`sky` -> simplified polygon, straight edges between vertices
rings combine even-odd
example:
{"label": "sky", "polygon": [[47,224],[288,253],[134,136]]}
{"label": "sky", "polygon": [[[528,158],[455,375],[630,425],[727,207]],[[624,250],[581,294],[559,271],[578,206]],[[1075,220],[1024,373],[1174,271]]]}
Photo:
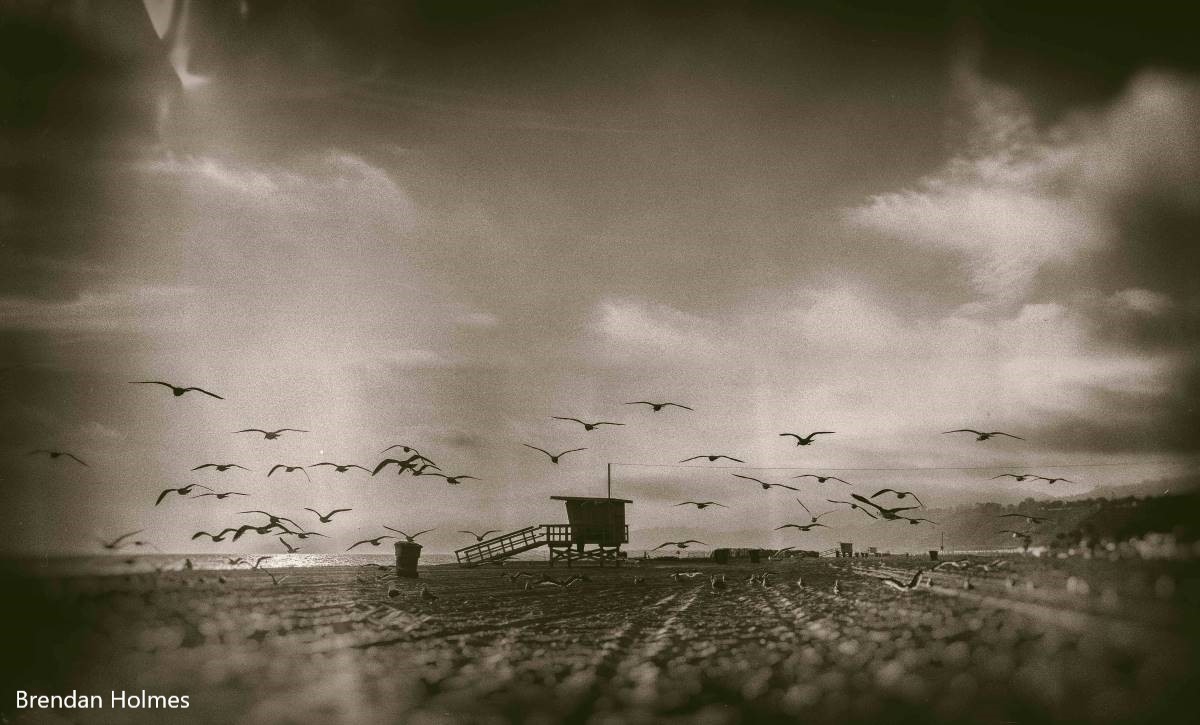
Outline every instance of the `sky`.
{"label": "sky", "polygon": [[[1050,17],[1026,3],[721,3],[201,3],[151,0],[12,11],[0,36],[4,64],[0,176],[0,483],[6,515],[0,550],[30,554],[97,550],[97,540],[137,529],[166,552],[225,551],[230,545],[190,541],[191,533],[253,520],[236,512],[260,508],[318,526],[304,508],[351,507],[303,550],[332,552],[391,527],[436,530],[420,539],[433,552],[470,543],[460,529],[511,529],[566,519],[554,495],[604,496],[609,462],[613,495],[630,499],[631,548],[648,548],[676,536],[716,545],[825,547],[839,540],[837,526],[800,535],[771,529],[804,518],[795,501],[845,497],[844,484],[789,480],[806,472],[839,474],[862,494],[901,484],[936,506],[1065,494],[1194,474],[1200,386],[1196,224],[1200,219],[1200,75],[1180,18],[1165,2],[1140,4],[1137,16],[1065,3]],[[272,465],[329,461],[374,466],[391,443],[412,445],[466,482],[310,469],[311,478],[264,476]],[[193,482],[251,494],[241,500],[155,498],[162,489]],[[674,466],[679,460],[705,453],[732,455],[761,470]],[[201,386],[225,400],[137,385],[135,379]],[[999,482],[991,477],[1019,469],[1075,483]],[[941,434],[961,427],[1009,431],[1025,440]],[[836,431],[801,449],[780,432]],[[797,494],[733,478],[734,472],[801,487]],[[554,415],[624,423],[589,432]],[[272,441],[235,430],[305,428]],[[71,451],[89,465],[28,453],[41,448]],[[239,463],[252,471],[191,471],[206,462]],[[625,405],[634,400],[675,401],[694,411]],[[584,447],[555,464],[523,443],[554,451]],[[687,500],[720,500],[728,509],[676,507]],[[928,525],[912,529],[916,549],[937,535]],[[861,524],[849,510],[822,521]],[[282,549],[269,537],[244,548]]]}

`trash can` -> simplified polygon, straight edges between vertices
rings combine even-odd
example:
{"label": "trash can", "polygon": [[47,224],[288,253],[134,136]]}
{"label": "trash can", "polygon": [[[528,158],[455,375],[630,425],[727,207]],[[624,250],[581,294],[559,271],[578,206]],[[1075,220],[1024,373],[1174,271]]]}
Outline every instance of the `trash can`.
{"label": "trash can", "polygon": [[761,554],[760,550],[756,549],[751,549],[749,552],[749,556],[750,562],[755,564],[759,563]]}
{"label": "trash can", "polygon": [[929,550],[928,553],[929,559],[936,562],[939,558],[939,554],[938,550]]}
{"label": "trash can", "polygon": [[404,541],[397,541],[395,545],[397,576],[408,578],[418,578],[417,568],[422,546],[416,542]]}
{"label": "trash can", "polygon": [[720,564],[728,564],[730,559],[730,549],[717,549],[712,552],[712,558],[715,563]]}

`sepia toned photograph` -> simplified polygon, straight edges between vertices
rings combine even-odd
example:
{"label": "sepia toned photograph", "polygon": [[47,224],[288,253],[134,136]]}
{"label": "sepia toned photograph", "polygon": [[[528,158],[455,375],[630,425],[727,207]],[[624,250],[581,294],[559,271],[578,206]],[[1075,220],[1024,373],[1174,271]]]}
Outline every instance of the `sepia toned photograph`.
{"label": "sepia toned photograph", "polygon": [[1195,722],[1200,660],[1200,46],[1185,3],[820,0],[0,0],[0,724],[612,725],[805,723],[1156,724]]}

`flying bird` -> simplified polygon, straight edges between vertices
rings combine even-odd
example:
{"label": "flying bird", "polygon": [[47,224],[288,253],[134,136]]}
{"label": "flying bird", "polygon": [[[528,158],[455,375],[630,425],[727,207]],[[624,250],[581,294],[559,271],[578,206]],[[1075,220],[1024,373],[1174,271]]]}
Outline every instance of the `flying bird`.
{"label": "flying bird", "polygon": [[290,466],[282,464],[277,464],[271,468],[267,475],[269,478],[277,469],[283,469],[285,473],[291,473],[299,471],[305,475],[311,483],[311,479],[304,466]]}
{"label": "flying bird", "polygon": [[775,528],[775,530],[780,530],[788,528],[795,528],[802,532],[807,532],[811,530],[811,528],[818,527],[829,527],[825,525],[817,522],[813,522],[808,524],[795,524],[793,523],[785,524]]}
{"label": "flying bird", "polygon": [[381,536],[356,542],[347,549],[347,552],[363,544],[369,544],[378,547],[383,539],[395,539],[396,537],[389,535],[383,535]]}
{"label": "flying bird", "polygon": [[567,454],[567,453],[587,450],[587,448],[570,449],[562,452],[556,455],[538,447],[527,444],[521,444],[524,446],[541,452],[548,456],[553,464],[559,464],[559,458]]}
{"label": "flying bird", "polygon": [[130,381],[130,384],[157,384],[167,387],[171,389],[175,397],[179,397],[190,391],[195,391],[224,401],[223,397],[211,392],[198,387],[184,387],[176,386],[166,382],[158,381]]}
{"label": "flying bird", "polygon": [[402,444],[395,444],[389,446],[381,451],[380,454],[381,455],[392,449],[399,448],[405,453],[412,453],[419,454],[419,452],[414,448],[410,446]]}
{"label": "flying bird", "polygon": [[237,431],[234,433],[255,432],[263,433],[265,440],[273,440],[278,439],[283,432],[310,432],[302,429],[297,429],[285,428],[272,431],[267,431],[262,429],[252,428]]}
{"label": "flying bird", "polygon": [[1049,486],[1059,481],[1069,483],[1074,483],[1073,481],[1063,478],[1050,478],[1042,476],[1036,476],[1035,478],[1046,481]]}
{"label": "flying bird", "polygon": [[831,480],[840,482],[849,485],[853,485],[846,481],[838,477],[830,476],[821,476],[814,474],[801,474],[803,475],[794,476],[795,479],[810,477],[817,479],[818,483],[824,483]]}
{"label": "flying bird", "polygon": [[202,488],[208,491],[212,491],[212,489],[201,484],[192,483],[179,488],[169,488],[162,491],[158,496],[155,503],[155,506],[159,505],[168,493],[175,492],[182,496],[188,496],[194,488]]}
{"label": "flying bird", "polygon": [[724,455],[716,454],[710,455],[699,455],[681,460],[680,463],[685,463],[689,461],[705,458],[710,462],[714,462],[719,459],[725,459],[739,463],[744,463],[743,460]]}
{"label": "flying bird", "polygon": [[1022,482],[1031,478],[1040,478],[1032,474],[1017,474],[1007,473],[993,476],[991,480],[1007,477],[1011,477],[1017,481]]}
{"label": "flying bird", "polygon": [[201,493],[191,498],[207,497],[211,496],[216,498],[219,500],[223,500],[228,497],[234,495],[248,496],[249,494],[241,492],[231,491],[218,493],[216,492]]}
{"label": "flying bird", "polygon": [[832,511],[827,511],[820,514],[814,514],[801,500],[797,498],[796,501],[810,516],[812,522],[815,523],[823,516],[833,513]]}
{"label": "flying bird", "polygon": [[294,546],[289,544],[282,536],[278,537],[278,539],[285,547],[288,553],[295,553],[300,550],[300,547]]}
{"label": "flying bird", "polygon": [[925,518],[911,518],[903,516],[895,516],[895,519],[907,521],[911,525],[916,525],[922,522],[927,522],[935,525],[939,525],[935,521]]}
{"label": "flying bird", "polygon": [[122,547],[122,542],[129,537],[134,536],[144,531],[145,530],[138,530],[136,531],[124,534],[109,542],[101,541],[103,548],[109,550],[117,550]]}
{"label": "flying bird", "polygon": [[280,517],[261,510],[251,510],[238,512],[240,514],[258,513],[267,516],[273,525],[281,525],[281,522],[286,522],[296,528],[302,530],[302,528],[297,523],[290,519],[285,517]]}
{"label": "flying bird", "polygon": [[464,530],[459,530],[458,533],[464,533],[473,536],[476,540],[476,542],[482,542],[490,533],[499,533],[500,530],[489,530],[482,533],[476,533],[472,531]]}
{"label": "flying bird", "polygon": [[833,434],[836,432],[830,431],[817,431],[805,436],[793,433],[780,433],[779,437],[795,437],[797,446],[806,446],[811,444],[815,441],[815,436],[823,434]]}
{"label": "flying bird", "polygon": [[753,481],[761,485],[763,490],[768,490],[773,487],[779,487],[794,491],[799,491],[797,488],[783,484],[769,483],[753,477],[736,474],[730,474],[736,477]]}
{"label": "flying bird", "polygon": [[686,410],[693,411],[694,409],[684,405],[668,402],[657,403],[648,401],[635,401],[633,402],[624,403],[627,405],[643,404],[651,407],[653,412],[659,412],[665,407],[671,406],[681,408]]}
{"label": "flying bird", "polygon": [[998,518],[1011,517],[1022,518],[1033,524],[1037,525],[1049,520],[1049,517],[1040,517],[1016,513],[1010,513],[1008,514],[1004,514],[997,516]]}
{"label": "flying bird", "polygon": [[884,488],[871,495],[871,499],[890,492],[895,494],[898,499],[902,500],[908,497],[912,497],[922,507],[924,506],[920,499],[913,493],[909,491],[900,491],[889,488]]}
{"label": "flying bird", "polygon": [[699,502],[691,501],[686,501],[681,503],[675,504],[675,506],[694,505],[698,510],[702,510],[709,506],[728,507],[724,505],[714,501]]}
{"label": "flying bird", "polygon": [[195,471],[210,467],[215,469],[219,472],[224,472],[232,468],[237,468],[248,471],[251,470],[238,464],[228,463],[225,464],[205,463],[190,470]]}
{"label": "flying bird", "polygon": [[414,542],[417,537],[425,533],[435,530],[434,528],[420,531],[410,535],[402,531],[385,525],[384,528],[400,534],[409,542]]}
{"label": "flying bird", "polygon": [[316,514],[321,523],[330,523],[335,513],[352,511],[352,509],[347,508],[335,509],[327,514],[323,515],[318,511],[314,509],[305,507],[304,509]]}
{"label": "flying bird", "polygon": [[831,503],[848,505],[853,510],[858,510],[864,513],[873,519],[878,518],[867,509],[855,503],[847,501],[827,499],[827,501]]}
{"label": "flying bird", "polygon": [[397,459],[389,458],[380,462],[371,473],[375,475],[385,468],[388,465],[395,464],[399,467],[398,474],[402,474],[407,470],[419,476],[418,469],[418,461],[424,461],[425,465],[421,466],[419,470],[422,471],[426,468],[441,468],[423,456],[416,454],[402,461]]}
{"label": "flying bird", "polygon": [[886,508],[858,494],[851,494],[851,497],[858,501],[873,507],[883,520],[900,520],[898,519],[911,520],[904,517],[898,516],[898,512],[916,509],[920,507],[904,507]]}
{"label": "flying bird", "polygon": [[360,465],[354,464],[339,464],[328,462],[319,462],[321,463],[312,464],[308,467],[328,466],[333,467],[337,473],[346,473],[350,468],[355,468],[370,472],[370,469]]}
{"label": "flying bird", "polygon": [[576,418],[552,416],[553,419],[577,422],[578,423],[584,426],[585,431],[591,431],[599,426],[608,425],[623,426],[623,423],[601,421],[590,423],[580,420]]}
{"label": "flying bird", "polygon": [[957,429],[943,432],[943,434],[962,432],[966,432],[971,433],[977,436],[976,441],[984,441],[995,436],[1001,435],[1021,440],[1025,440],[1023,438],[1007,433],[1001,431],[983,432],[972,429]]}
{"label": "flying bird", "polygon": [[33,455],[42,453],[47,454],[50,459],[57,459],[63,456],[67,457],[86,467],[88,465],[78,457],[68,452],[62,451],[57,451],[42,449],[36,449],[25,455]]}
{"label": "flying bird", "polygon": [[216,534],[203,531],[199,531],[192,535],[191,539],[194,540],[202,536],[209,536],[213,542],[219,542],[224,541],[225,537],[230,533],[236,533],[238,529],[230,528],[226,528]]}
{"label": "flying bird", "polygon": [[703,542],[698,540],[685,540],[687,541],[675,542],[665,542],[651,550],[655,550],[669,546],[674,546],[678,549],[686,549],[691,544],[707,545]]}
{"label": "flying bird", "polygon": [[422,475],[439,476],[444,478],[448,484],[455,485],[459,485],[464,479],[481,480],[476,477],[468,475],[462,475],[450,476],[443,473],[422,473],[424,472],[415,475]]}
{"label": "flying bird", "polygon": [[882,582],[895,589],[907,591],[914,589],[919,583],[924,572],[922,569],[919,569],[908,582],[904,582],[891,577],[881,577]]}

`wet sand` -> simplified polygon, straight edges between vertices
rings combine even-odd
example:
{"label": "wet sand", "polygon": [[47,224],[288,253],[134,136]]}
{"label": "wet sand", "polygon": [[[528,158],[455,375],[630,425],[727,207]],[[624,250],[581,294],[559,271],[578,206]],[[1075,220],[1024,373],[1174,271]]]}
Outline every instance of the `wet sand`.
{"label": "wet sand", "polygon": [[[1190,720],[1191,687],[1198,683],[1200,568],[1191,563],[1011,560],[996,571],[934,572],[932,587],[904,593],[886,587],[878,577],[909,572],[930,562],[893,558],[873,560],[802,560],[758,564],[650,563],[638,567],[554,569],[534,564],[468,569],[433,566],[415,580],[397,578],[389,567],[272,568],[277,584],[264,571],[177,571],[148,575],[55,578],[6,575],[7,619],[3,714],[12,722],[218,722],[253,723],[500,722],[777,722],[814,721],[1137,722]],[[102,694],[102,710],[15,711],[12,694],[17,688],[37,694]],[[188,709],[111,709],[112,691],[189,696]],[[526,590],[508,577],[516,571],[589,577],[573,587]],[[726,573],[729,590],[712,592],[706,576]],[[772,571],[770,586],[746,583],[749,573]],[[675,582],[670,573],[692,569],[704,575]],[[425,585],[438,599],[419,596]]]}

